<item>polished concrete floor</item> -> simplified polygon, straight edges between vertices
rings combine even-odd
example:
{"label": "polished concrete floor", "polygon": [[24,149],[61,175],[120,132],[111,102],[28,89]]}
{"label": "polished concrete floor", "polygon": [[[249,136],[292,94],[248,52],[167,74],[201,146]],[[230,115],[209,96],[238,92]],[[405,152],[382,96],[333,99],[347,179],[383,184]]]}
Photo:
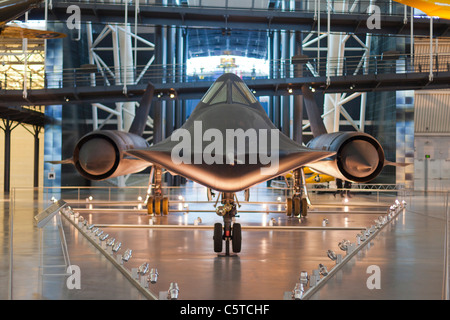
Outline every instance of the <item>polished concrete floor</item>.
{"label": "polished concrete floor", "polygon": [[[118,268],[68,220],[63,216],[61,220],[69,252],[70,264],[80,267],[80,289],[69,289],[61,249],[57,217],[42,230],[33,226],[33,217],[50,205],[49,195],[18,189],[9,197],[1,197],[1,226],[0,299],[148,299],[120,270],[136,268],[145,262],[159,271],[158,282],[150,285],[148,290],[155,296],[167,291],[171,282],[176,282],[180,288],[179,299],[192,300],[282,300],[298,281],[301,270],[310,273],[322,263],[330,271],[336,264],[326,256],[329,249],[344,255],[337,244],[344,239],[354,242],[359,231],[374,225],[374,220],[384,214],[397,197],[391,193],[355,193],[348,202],[329,193],[311,194],[313,208],[305,219],[289,218],[283,212],[284,196],[272,190],[259,190],[251,201],[259,203],[241,203],[240,214],[236,221],[243,225],[242,253],[235,257],[219,257],[213,252],[212,225],[222,220],[214,212],[213,203],[205,203],[203,198],[189,188],[179,190],[171,195],[171,213],[166,217],[147,216],[134,199],[141,193],[134,190],[121,191],[119,199],[108,190],[107,196],[100,190],[91,190],[94,200],[88,201],[85,194],[79,191],[55,194],[70,204],[73,210],[122,243],[120,255],[127,249],[132,249],[132,258]],[[334,275],[327,277],[323,287],[307,298],[316,300],[341,299],[443,299],[445,262],[446,194],[409,192],[400,194],[407,202],[407,207]],[[380,289],[369,289],[367,283],[370,275],[368,266],[378,266]],[[11,238],[10,217],[13,211],[13,233]],[[128,192],[131,197],[123,197]]]}

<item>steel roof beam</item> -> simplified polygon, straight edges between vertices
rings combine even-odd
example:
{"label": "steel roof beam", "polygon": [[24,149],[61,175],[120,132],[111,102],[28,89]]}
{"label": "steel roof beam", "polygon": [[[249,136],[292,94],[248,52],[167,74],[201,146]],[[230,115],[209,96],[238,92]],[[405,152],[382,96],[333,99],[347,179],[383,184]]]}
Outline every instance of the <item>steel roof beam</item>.
{"label": "steel roof beam", "polygon": [[[264,30],[291,30],[308,32],[317,29],[317,23],[312,12],[290,12],[266,10],[248,10],[240,9],[176,7],[144,6],[140,5],[137,24],[150,25],[173,25],[181,27],[201,27]],[[411,18],[405,24],[403,15],[382,15],[380,19],[381,23],[381,29],[368,29],[367,24],[368,14],[353,13],[347,14],[333,14],[330,17],[331,32],[345,32],[359,34],[371,33],[378,34],[409,35]],[[82,21],[91,21],[95,23],[103,23],[124,22],[124,6],[115,4],[104,4],[76,3],[80,8]],[[49,21],[57,20],[66,21],[69,16],[66,12],[67,8],[67,2],[54,2],[48,16]],[[414,18],[414,35],[419,36],[429,36],[429,19],[421,18]],[[434,30],[435,36],[450,36],[449,20],[437,19],[434,24]],[[32,9],[29,15],[29,19],[43,19],[44,15],[43,8]],[[128,20],[130,24],[134,23],[134,5],[128,7],[129,13]],[[327,21],[327,13],[320,13],[320,20]],[[327,24],[321,25],[321,32],[327,32]]]}

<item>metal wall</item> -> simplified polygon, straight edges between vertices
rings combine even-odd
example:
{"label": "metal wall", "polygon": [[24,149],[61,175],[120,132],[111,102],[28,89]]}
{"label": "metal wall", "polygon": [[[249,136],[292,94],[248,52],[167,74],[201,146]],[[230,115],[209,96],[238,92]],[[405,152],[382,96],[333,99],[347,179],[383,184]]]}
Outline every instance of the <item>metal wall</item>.
{"label": "metal wall", "polygon": [[415,124],[415,133],[426,134],[450,134],[450,90],[444,90],[440,91],[417,91],[415,94],[415,114],[414,118]]}
{"label": "metal wall", "polygon": [[415,127],[415,133],[414,146],[415,150],[414,167],[414,189],[424,191],[441,191],[450,190],[450,91],[446,90],[440,91],[416,91],[415,96],[415,113],[414,117]]}

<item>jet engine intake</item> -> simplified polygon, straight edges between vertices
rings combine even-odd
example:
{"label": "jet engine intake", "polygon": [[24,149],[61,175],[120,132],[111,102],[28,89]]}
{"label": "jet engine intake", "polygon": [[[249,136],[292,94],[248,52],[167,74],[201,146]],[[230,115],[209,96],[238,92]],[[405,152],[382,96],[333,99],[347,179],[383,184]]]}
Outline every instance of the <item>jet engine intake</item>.
{"label": "jet engine intake", "polygon": [[73,154],[73,162],[78,172],[84,177],[91,180],[102,180],[122,175],[138,172],[148,167],[151,163],[138,159],[132,158],[126,155],[125,151],[132,149],[147,148],[149,145],[145,139],[135,134],[118,131],[107,130],[103,131],[94,131],[84,136],[78,141]]}
{"label": "jet engine intake", "polygon": [[337,133],[324,134],[312,139],[307,146],[313,149],[327,151],[335,151],[336,155],[308,165],[313,170],[345,180],[362,183],[370,181],[379,175],[384,166],[385,158],[383,149],[378,141],[368,134],[359,132],[335,132]]}

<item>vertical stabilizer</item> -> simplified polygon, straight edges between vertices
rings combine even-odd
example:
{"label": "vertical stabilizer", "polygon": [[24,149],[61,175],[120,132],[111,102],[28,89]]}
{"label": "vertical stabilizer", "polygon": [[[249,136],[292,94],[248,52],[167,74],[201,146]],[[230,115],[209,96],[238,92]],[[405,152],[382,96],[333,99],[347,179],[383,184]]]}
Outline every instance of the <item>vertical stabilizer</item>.
{"label": "vertical stabilizer", "polygon": [[307,84],[302,86],[302,91],[304,99],[304,106],[306,109],[309,121],[310,121],[310,125],[314,138],[323,134],[328,134],[324,124],[316,102],[314,98],[314,95]]}
{"label": "vertical stabilizer", "polygon": [[154,92],[154,86],[150,81],[140,102],[139,106],[136,111],[135,117],[130,127],[129,132],[137,135],[142,136],[146,125],[147,120],[150,110]]}

